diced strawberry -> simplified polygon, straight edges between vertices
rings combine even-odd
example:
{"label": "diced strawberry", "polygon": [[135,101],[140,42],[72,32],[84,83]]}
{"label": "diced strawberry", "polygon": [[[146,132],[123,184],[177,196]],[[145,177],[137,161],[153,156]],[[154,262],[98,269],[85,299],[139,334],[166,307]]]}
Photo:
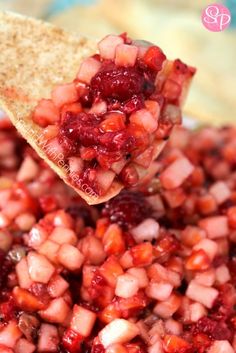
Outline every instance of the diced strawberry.
{"label": "diced strawberry", "polygon": [[148,66],[152,69],[158,71],[160,71],[162,67],[163,63],[166,59],[166,57],[160,48],[156,46],[150,46],[144,55],[143,59],[146,65]]}
{"label": "diced strawberry", "polygon": [[191,226],[187,226],[181,233],[181,240],[186,246],[191,247],[192,247],[198,243],[203,239],[206,237],[206,232],[198,227]]}
{"label": "diced strawberry", "polygon": [[115,58],[116,48],[119,44],[123,44],[124,43],[124,39],[122,37],[113,35],[108,35],[98,43],[98,47],[100,54],[103,59],[113,60]]}
{"label": "diced strawberry", "polygon": [[138,49],[136,46],[132,45],[122,44],[118,44],[120,45],[117,45],[115,53],[115,64],[118,66],[134,66],[137,58],[138,53]]}
{"label": "diced strawberry", "polygon": [[101,218],[97,220],[96,225],[95,235],[99,238],[102,238],[104,234],[107,229],[109,224],[109,220],[106,218]]}
{"label": "diced strawberry", "polygon": [[40,328],[39,333],[39,337],[37,349],[38,349],[38,352],[46,352],[53,353],[58,351],[59,337],[57,327],[53,325],[43,323]]}
{"label": "diced strawberry", "polygon": [[197,250],[196,251],[201,249],[207,254],[211,261],[213,260],[216,255],[218,251],[218,246],[216,242],[212,240],[208,239],[204,239],[200,240],[195,246],[194,244],[193,250]]}
{"label": "diced strawberry", "polygon": [[76,235],[74,231],[68,228],[60,226],[56,227],[55,227],[51,234],[50,233],[49,239],[54,242],[61,245],[64,244],[76,245],[76,244],[78,240]]}
{"label": "diced strawberry", "polygon": [[154,313],[164,319],[167,319],[173,316],[173,315],[179,308],[181,304],[181,297],[175,294],[171,294],[167,299],[161,302],[157,303],[155,307],[154,308]]}
{"label": "diced strawberry", "polygon": [[174,189],[178,187],[190,176],[194,169],[193,165],[190,162],[187,158],[183,157],[176,160],[172,163],[161,173],[160,178],[162,184],[164,188],[169,189]]}
{"label": "diced strawberry", "polygon": [[133,338],[139,334],[139,330],[137,326],[135,324],[123,319],[116,319],[110,323],[102,329],[99,333],[99,338],[104,347],[106,348],[112,344],[119,343],[124,343],[128,342],[133,339]]}
{"label": "diced strawberry", "polygon": [[118,255],[123,253],[125,249],[125,243],[122,232],[121,228],[116,224],[111,224],[106,231],[104,235],[102,240],[104,247],[105,252],[109,255]]}
{"label": "diced strawberry", "polygon": [[126,118],[124,114],[116,112],[111,112],[113,113],[106,114],[105,118],[106,119],[101,122],[100,127],[104,132],[114,132],[119,131],[125,129],[125,118]]}
{"label": "diced strawberry", "polygon": [[192,254],[187,259],[185,264],[185,268],[188,270],[196,271],[197,270],[205,270],[209,268],[211,262],[208,256],[204,250],[200,249],[199,250],[192,252]]}
{"label": "diced strawberry", "polygon": [[71,321],[70,326],[72,330],[78,333],[82,336],[87,337],[90,335],[96,320],[96,314],[93,312],[78,305],[73,306],[73,313]]}
{"label": "diced strawberry", "polygon": [[46,257],[37,253],[33,251],[29,253],[27,257],[29,273],[31,279],[36,282],[44,283],[48,283],[53,274],[55,270],[54,266],[48,261]]}
{"label": "diced strawberry", "polygon": [[59,250],[58,255],[58,261],[64,266],[71,271],[79,270],[83,264],[84,258],[83,254],[75,247],[69,244],[62,244]]}
{"label": "diced strawberry", "polygon": [[153,258],[153,248],[150,242],[145,242],[147,243],[142,243],[133,247],[130,249],[130,253],[132,257],[134,266],[146,266],[150,264],[152,262]]}
{"label": "diced strawberry", "polygon": [[22,310],[28,311],[32,311],[32,312],[40,310],[45,308],[45,304],[44,303],[40,301],[40,299],[36,297],[27,290],[25,289],[20,288],[16,286],[13,290],[13,296],[17,306],[19,308]]}
{"label": "diced strawberry", "polygon": [[33,121],[37,124],[42,127],[46,127],[48,125],[58,122],[60,117],[58,108],[54,105],[53,101],[49,99],[42,99],[37,105],[33,114]]}
{"label": "diced strawberry", "polygon": [[71,83],[67,84],[59,85],[52,90],[52,100],[56,107],[60,107],[59,108],[66,104],[68,104],[76,102],[78,99],[78,94],[74,83]]}
{"label": "diced strawberry", "polygon": [[36,346],[32,343],[23,338],[22,338],[18,340],[15,347],[14,346],[15,353],[32,353],[36,350]]}
{"label": "diced strawberry", "polygon": [[128,352],[124,345],[117,343],[115,344],[113,344],[109,346],[106,350],[106,353],[128,353]]}
{"label": "diced strawberry", "polygon": [[228,208],[227,213],[228,221],[230,228],[235,229],[236,229],[236,206],[231,206],[233,207]]}
{"label": "diced strawberry", "polygon": [[81,346],[82,341],[83,343],[84,338],[78,333],[74,331],[70,328],[68,328],[64,333],[62,339],[63,347],[71,353],[76,353],[80,352]]}
{"label": "diced strawberry", "polygon": [[175,208],[180,207],[184,203],[187,198],[187,196],[184,191],[183,188],[177,188],[173,190],[168,190],[163,192],[163,195],[167,202],[170,208]]}
{"label": "diced strawberry", "polygon": [[107,324],[116,319],[121,317],[121,312],[119,308],[119,306],[117,302],[113,302],[103,309],[102,312],[99,313],[99,318],[103,323]]}
{"label": "diced strawberry", "polygon": [[106,280],[110,286],[115,287],[118,276],[122,275],[123,274],[123,270],[119,262],[114,256],[110,256],[102,265],[100,268],[100,271],[102,275]]}
{"label": "diced strawberry", "polygon": [[57,298],[52,300],[47,308],[39,312],[40,316],[46,321],[47,321],[51,323],[56,323],[63,324],[67,317],[70,311],[70,308],[66,302],[63,298]]}
{"label": "diced strawberry", "polygon": [[164,338],[164,349],[165,349],[167,353],[177,353],[181,352],[186,353],[191,353],[192,349],[192,347],[190,343],[180,337],[173,335],[165,335]]}
{"label": "diced strawberry", "polygon": [[82,106],[79,102],[75,102],[75,103],[64,104],[61,110],[61,118],[63,121],[67,112],[71,112],[76,114],[81,112],[82,110]]}
{"label": "diced strawberry", "polygon": [[202,304],[208,308],[212,308],[213,304],[219,293],[220,292],[216,289],[211,287],[207,287],[199,284],[196,281],[192,280],[189,284],[187,289],[186,294],[189,298]]}
{"label": "diced strawberry", "polygon": [[118,305],[120,311],[123,318],[129,318],[130,316],[134,316],[141,312],[148,305],[149,301],[149,300],[142,290],[137,293],[137,294],[130,298],[119,298]]}

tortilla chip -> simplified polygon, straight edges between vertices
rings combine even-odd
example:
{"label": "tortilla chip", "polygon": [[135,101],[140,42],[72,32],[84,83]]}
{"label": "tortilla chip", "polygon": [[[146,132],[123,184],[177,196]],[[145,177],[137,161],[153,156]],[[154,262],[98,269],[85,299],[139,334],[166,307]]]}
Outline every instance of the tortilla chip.
{"label": "tortilla chip", "polygon": [[[71,35],[52,25],[34,19],[28,18],[12,13],[2,12],[0,18],[0,106],[8,115],[12,122],[22,135],[35,150],[66,183],[71,186],[67,180],[67,170],[61,166],[58,156],[55,156],[55,163],[49,160],[45,152],[45,148],[39,145],[38,139],[43,129],[32,122],[31,115],[39,99],[50,97],[50,92],[55,85],[64,82],[71,82],[75,77],[81,61],[85,57],[91,55],[96,49],[94,42],[83,38]],[[84,192],[79,189],[75,188],[78,194],[90,204],[95,204],[103,202],[119,193],[122,187],[120,183],[113,183],[113,186],[105,196],[101,198],[93,195],[89,192]]]}

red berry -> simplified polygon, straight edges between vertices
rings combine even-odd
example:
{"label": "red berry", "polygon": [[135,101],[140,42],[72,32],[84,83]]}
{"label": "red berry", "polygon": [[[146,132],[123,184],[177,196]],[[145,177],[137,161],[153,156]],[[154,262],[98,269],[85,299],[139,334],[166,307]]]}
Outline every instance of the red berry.
{"label": "red berry", "polygon": [[83,338],[80,334],[69,328],[64,332],[64,334],[62,338],[62,343],[65,349],[70,353],[77,353],[81,351],[81,343],[83,342]]}
{"label": "red berry", "polygon": [[[122,227],[126,229],[136,225],[142,222],[146,218],[151,215],[152,210],[151,207],[145,199],[145,198],[141,193],[137,192],[127,191],[122,191],[119,195],[105,203],[105,206],[102,212],[104,216],[109,217],[112,223],[116,223]],[[129,211],[132,210],[132,212]]]}
{"label": "red berry", "polygon": [[153,93],[155,88],[154,83],[147,80],[136,68],[128,67],[111,67],[113,68],[108,68],[101,71],[94,76],[91,81],[91,87],[94,92],[98,95],[105,99],[109,98],[109,99],[113,98],[122,101],[129,99],[134,95],[143,93],[145,95],[148,89],[149,94]]}

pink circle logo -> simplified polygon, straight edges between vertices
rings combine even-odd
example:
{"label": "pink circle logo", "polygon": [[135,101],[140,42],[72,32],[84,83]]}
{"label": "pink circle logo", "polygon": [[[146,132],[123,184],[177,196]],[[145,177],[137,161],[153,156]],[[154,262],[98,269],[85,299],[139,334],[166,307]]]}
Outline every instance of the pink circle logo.
{"label": "pink circle logo", "polygon": [[218,32],[222,31],[229,27],[231,19],[231,14],[228,8],[225,6],[221,4],[210,4],[212,5],[208,5],[202,12],[202,17],[201,17],[203,25],[210,31],[217,32]]}

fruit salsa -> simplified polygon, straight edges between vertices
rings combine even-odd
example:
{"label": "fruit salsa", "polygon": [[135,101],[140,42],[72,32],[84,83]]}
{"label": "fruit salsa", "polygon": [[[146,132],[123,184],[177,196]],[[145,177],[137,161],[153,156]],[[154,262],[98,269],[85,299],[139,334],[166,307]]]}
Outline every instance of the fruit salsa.
{"label": "fruit salsa", "polygon": [[236,349],[236,167],[235,147],[236,131],[235,127],[221,128],[204,128],[195,132],[191,132],[182,127],[175,128],[165,149],[159,158],[157,174],[145,181],[139,191],[129,190],[122,191],[118,196],[100,206],[89,206],[48,167],[16,132],[6,120],[0,120],[0,127],[0,353],[7,353],[164,353],[234,353]]}
{"label": "fruit salsa", "polygon": [[[119,183],[116,194],[124,187],[129,188],[137,185],[144,178],[151,163],[159,154],[164,146],[174,125],[181,123],[181,107],[186,96],[190,82],[195,72],[194,68],[188,66],[179,60],[169,61],[160,48],[145,41],[133,41],[125,34],[119,35],[108,35],[98,43],[98,53],[86,59],[81,63],[77,76],[73,82],[59,85],[52,90],[51,99],[42,99],[37,105],[33,114],[33,121],[44,129],[41,138],[41,144],[46,142],[52,147],[46,150],[49,159],[60,165],[66,166],[67,181],[76,187],[83,190],[87,187],[93,197],[101,197],[109,193],[115,183]],[[55,154],[61,156],[59,162],[55,160]],[[51,149],[57,152],[51,154]]]}

